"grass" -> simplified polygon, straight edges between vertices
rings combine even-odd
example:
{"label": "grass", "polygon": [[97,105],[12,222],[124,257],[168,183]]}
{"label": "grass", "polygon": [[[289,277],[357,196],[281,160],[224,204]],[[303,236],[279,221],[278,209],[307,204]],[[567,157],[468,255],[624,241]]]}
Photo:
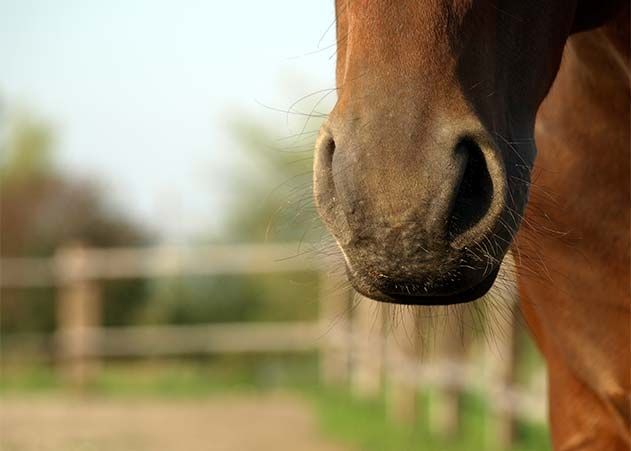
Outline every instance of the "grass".
{"label": "grass", "polygon": [[[429,411],[430,395],[421,396],[418,405],[419,419],[417,423],[408,425],[391,421],[387,414],[387,405],[385,399],[367,400],[358,400],[341,391],[334,391],[329,389],[313,395],[322,427],[326,434],[351,444],[358,445],[363,451],[397,451],[412,450],[445,451],[473,451],[498,449],[491,435],[485,433],[491,428],[486,422],[491,418],[485,407],[483,400],[473,395],[464,396],[462,402],[462,419],[460,433],[454,437],[440,438],[431,432],[426,421]],[[542,451],[550,449],[548,434],[544,425],[518,424],[518,441],[511,451],[526,451],[533,450]]]}
{"label": "grass", "polygon": [[[324,434],[363,451],[417,450],[430,451],[493,451],[498,449],[492,442],[489,434],[491,417],[485,407],[483,399],[470,394],[463,397],[460,433],[453,437],[439,438],[428,429],[426,420],[431,402],[431,391],[419,397],[418,411],[420,420],[415,424],[395,423],[388,418],[386,399],[359,400],[350,396],[346,390],[319,387],[317,380],[317,358],[312,355],[301,357],[286,356],[247,358],[226,358],[194,362],[188,361],[175,361],[105,363],[98,376],[85,390],[87,394],[108,397],[193,398],[197,399],[226,393],[247,394],[279,389],[291,391],[307,398],[312,404]],[[67,389],[56,372],[46,367],[37,367],[5,368],[0,378],[0,396],[30,396],[49,393],[65,393]],[[542,451],[550,449],[546,426],[521,423],[518,427],[518,441],[510,451]]]}
{"label": "grass", "polygon": [[[227,357],[219,359],[185,360],[167,360],[135,362],[106,362],[102,364],[97,376],[82,389],[86,394],[93,395],[129,397],[184,398],[194,398],[229,392],[245,393],[255,391],[263,391],[282,388],[295,388],[312,386],[317,383],[317,361],[315,356],[304,356],[300,357],[279,355],[274,357],[260,356],[247,358],[241,357]],[[66,386],[59,373],[50,367],[38,365],[3,368],[0,377],[0,396],[46,393],[60,393],[77,390]]]}

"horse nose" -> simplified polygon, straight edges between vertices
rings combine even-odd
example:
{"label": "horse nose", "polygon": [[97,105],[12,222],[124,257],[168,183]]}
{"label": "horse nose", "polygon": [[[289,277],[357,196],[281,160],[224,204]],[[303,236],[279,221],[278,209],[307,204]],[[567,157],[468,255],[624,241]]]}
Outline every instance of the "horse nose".
{"label": "horse nose", "polygon": [[[403,221],[413,225],[399,229],[412,232],[409,227],[416,227],[419,241],[434,241],[459,249],[480,241],[488,231],[492,229],[504,206],[506,185],[502,163],[490,140],[482,133],[463,133],[452,147],[442,146],[426,152],[423,159],[401,157],[399,161],[410,161],[408,165],[392,164],[398,149],[386,149],[389,155],[386,160],[370,149],[351,149],[337,144],[336,139],[330,131],[324,130],[320,135],[316,147],[314,177],[316,203],[324,220],[338,237],[346,232],[350,241],[359,234],[367,235],[369,230],[375,231],[375,224],[392,224]],[[411,232],[398,239],[391,233],[386,236],[376,232],[370,238],[395,247],[405,244],[407,249],[419,249],[410,242]],[[380,176],[370,175],[376,166],[381,168]],[[434,242],[427,245],[434,248]]]}

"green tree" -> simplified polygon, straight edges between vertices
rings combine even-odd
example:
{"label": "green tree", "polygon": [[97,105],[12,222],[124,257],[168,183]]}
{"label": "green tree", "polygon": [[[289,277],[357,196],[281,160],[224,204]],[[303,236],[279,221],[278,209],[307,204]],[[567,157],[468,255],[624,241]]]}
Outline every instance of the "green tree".
{"label": "green tree", "polygon": [[[54,167],[54,142],[52,129],[43,121],[27,115],[22,115],[13,120],[11,124],[3,123],[2,135],[6,137],[0,146],[0,257],[52,256],[61,245],[70,242],[81,242],[87,245],[100,247],[142,244],[148,242],[147,233],[107,205],[104,194],[94,182],[69,178]],[[0,326],[3,333],[21,330],[51,330],[54,326],[54,290],[48,289],[10,290],[5,288],[2,293]],[[105,323],[123,323],[138,308],[144,297],[144,281],[124,281],[105,285],[106,298],[117,300],[105,304]]]}

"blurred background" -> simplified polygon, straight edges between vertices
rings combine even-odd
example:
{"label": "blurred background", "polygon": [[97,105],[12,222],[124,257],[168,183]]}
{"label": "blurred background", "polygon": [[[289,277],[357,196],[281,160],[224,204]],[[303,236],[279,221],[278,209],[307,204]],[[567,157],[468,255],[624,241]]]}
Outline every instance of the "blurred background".
{"label": "blurred background", "polygon": [[501,295],[471,306],[421,310],[380,305],[349,292],[335,248],[318,220],[311,198],[312,149],[318,128],[335,101],[334,78],[335,35],[333,3],[278,0],[255,2],[40,0],[0,1],[0,450],[116,450],[549,450],[545,416],[545,372],[515,310],[509,286]]}

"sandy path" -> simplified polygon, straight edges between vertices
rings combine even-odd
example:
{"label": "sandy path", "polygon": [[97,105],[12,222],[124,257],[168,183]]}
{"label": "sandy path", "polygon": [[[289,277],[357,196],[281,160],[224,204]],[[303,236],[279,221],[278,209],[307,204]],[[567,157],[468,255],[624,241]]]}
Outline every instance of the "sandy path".
{"label": "sandy path", "polygon": [[305,400],[283,394],[219,396],[200,400],[158,400],[39,398],[4,398],[0,400],[0,451],[196,451],[200,450],[225,451],[349,451],[348,447],[338,445],[320,436],[316,422]]}

